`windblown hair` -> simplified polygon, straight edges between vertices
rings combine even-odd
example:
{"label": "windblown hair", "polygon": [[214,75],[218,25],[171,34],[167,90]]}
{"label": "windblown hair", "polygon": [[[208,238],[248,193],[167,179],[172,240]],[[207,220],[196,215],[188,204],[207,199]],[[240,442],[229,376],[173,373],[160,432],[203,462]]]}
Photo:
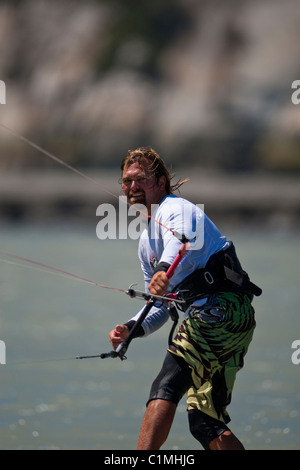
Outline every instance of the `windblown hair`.
{"label": "windblown hair", "polygon": [[162,158],[158,154],[155,150],[149,147],[140,147],[134,150],[128,150],[126,157],[122,160],[121,166],[122,174],[128,167],[137,162],[138,162],[142,169],[147,173],[155,176],[157,183],[161,176],[165,176],[166,180],[166,187],[165,187],[167,194],[171,194],[175,191],[179,189],[181,185],[188,181],[188,179],[183,180],[179,180],[174,184],[170,184],[175,175],[171,173],[171,169],[168,169]]}

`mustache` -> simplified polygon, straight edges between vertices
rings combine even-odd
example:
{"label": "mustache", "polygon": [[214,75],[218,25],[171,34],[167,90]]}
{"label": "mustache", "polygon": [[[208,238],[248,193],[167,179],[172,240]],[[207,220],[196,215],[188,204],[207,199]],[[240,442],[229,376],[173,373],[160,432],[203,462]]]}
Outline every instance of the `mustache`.
{"label": "mustache", "polygon": [[128,193],[128,197],[130,198],[133,197],[137,194],[139,194],[141,196],[145,197],[145,192],[143,191],[131,191]]}

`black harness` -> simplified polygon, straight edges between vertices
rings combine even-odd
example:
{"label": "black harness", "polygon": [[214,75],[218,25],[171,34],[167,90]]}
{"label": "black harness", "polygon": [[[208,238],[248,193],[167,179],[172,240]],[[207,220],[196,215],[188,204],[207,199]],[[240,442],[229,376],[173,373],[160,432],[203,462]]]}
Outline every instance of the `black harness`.
{"label": "black harness", "polygon": [[260,288],[250,281],[248,274],[243,270],[236,253],[233,243],[229,241],[229,246],[211,256],[208,261],[205,267],[197,269],[183,280],[174,290],[189,304],[198,299],[207,295],[221,291],[235,291],[245,293],[252,297],[261,295],[262,291]]}
{"label": "black harness", "polygon": [[[247,272],[243,270],[236,253],[233,243],[230,241],[228,246],[210,257],[205,267],[196,270],[185,278],[181,283],[177,285],[173,291],[176,293],[178,298],[185,301],[184,305],[176,306],[184,311],[196,300],[211,294],[223,291],[239,292],[247,294],[252,300],[253,296],[260,296],[262,292],[261,288],[251,282]],[[176,308],[174,306],[169,313],[174,323],[169,336],[169,345],[176,325],[178,321],[178,317],[175,313]]]}

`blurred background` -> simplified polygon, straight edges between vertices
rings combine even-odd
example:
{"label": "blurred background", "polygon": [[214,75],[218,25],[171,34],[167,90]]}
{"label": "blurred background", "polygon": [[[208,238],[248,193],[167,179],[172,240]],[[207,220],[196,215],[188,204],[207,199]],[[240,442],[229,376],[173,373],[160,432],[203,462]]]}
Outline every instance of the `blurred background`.
{"label": "blurred background", "polygon": [[[300,106],[292,104],[292,83],[300,77],[299,53],[300,13],[297,0],[278,1],[228,0],[224,1],[186,0],[110,0],[64,1],[5,0],[0,2],[0,79],[6,83],[6,105],[0,105],[1,122],[77,168],[85,169],[107,185],[111,191],[119,193],[118,179],[120,162],[128,149],[141,145],[154,147],[179,176],[192,178],[184,193],[198,203],[205,203],[212,213],[254,216],[261,215],[263,221],[277,220],[278,214],[282,223],[296,223],[299,215],[299,174]],[[71,173],[0,128],[0,216],[5,217],[44,217],[64,212],[86,215],[87,206],[100,202],[104,195]]]}
{"label": "blurred background", "polygon": [[[141,304],[113,293],[17,266],[3,252],[13,253],[78,274],[90,280],[126,289],[133,281],[144,287],[137,257],[137,241],[96,239],[96,209],[101,202],[118,204],[120,163],[130,147],[153,146],[179,178],[191,178],[181,189],[181,194],[201,205],[226,236],[234,241],[243,266],[263,291],[262,297],[254,300],[258,324],[243,371],[239,374],[230,411],[233,429],[248,449],[297,449],[300,441],[300,413],[299,366],[291,362],[292,342],[299,339],[299,323],[300,105],[292,104],[293,82],[300,79],[299,45],[300,39],[299,0],[0,0],[0,79],[6,84],[6,104],[0,104],[0,331],[0,338],[7,346],[7,364],[0,369],[0,449],[134,449],[150,385],[158,371],[165,351],[169,325],[143,342],[133,342],[127,361],[72,361],[75,356],[109,351],[108,331],[137,312]],[[184,401],[179,408],[166,449],[199,449],[198,443],[188,433]],[[95,185],[75,174],[24,141],[21,135],[100,183]]]}

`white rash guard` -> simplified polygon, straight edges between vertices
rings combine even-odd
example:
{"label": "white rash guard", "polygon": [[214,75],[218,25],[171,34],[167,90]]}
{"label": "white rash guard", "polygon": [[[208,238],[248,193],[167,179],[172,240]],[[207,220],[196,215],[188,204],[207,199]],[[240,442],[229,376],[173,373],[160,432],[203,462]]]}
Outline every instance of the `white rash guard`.
{"label": "white rash guard", "polygon": [[[168,194],[154,210],[147,229],[142,232],[140,239],[138,253],[144,275],[145,285],[145,291],[149,292],[148,287],[157,264],[163,262],[171,265],[178,253],[181,242],[169,229],[187,238],[190,242],[190,249],[178,265],[173,276],[170,280],[168,292],[172,291],[184,278],[196,269],[204,267],[211,255],[219,251],[227,245],[226,237],[221,235],[220,231],[206,215],[200,207],[183,198]],[[141,325],[145,333],[146,337],[161,327],[168,319],[167,303],[153,307]],[[137,320],[143,309],[141,309],[131,320]]]}

